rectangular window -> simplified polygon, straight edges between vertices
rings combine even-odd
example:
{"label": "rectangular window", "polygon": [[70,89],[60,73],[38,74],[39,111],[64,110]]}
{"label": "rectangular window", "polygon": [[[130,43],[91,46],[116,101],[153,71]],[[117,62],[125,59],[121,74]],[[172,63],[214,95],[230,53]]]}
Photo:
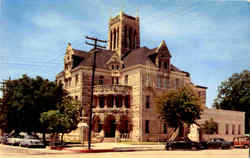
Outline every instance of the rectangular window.
{"label": "rectangular window", "polygon": [[230,125],[226,124],[226,129],[225,134],[228,135],[229,133],[229,126]]}
{"label": "rectangular window", "polygon": [[126,96],[125,97],[125,106],[126,108],[130,108],[130,96],[128,95]]}
{"label": "rectangular window", "polygon": [[115,84],[114,77],[112,77],[112,85],[114,85]]}
{"label": "rectangular window", "polygon": [[78,73],[75,77],[75,85],[76,87],[79,81],[78,76]]}
{"label": "rectangular window", "polygon": [[168,84],[168,79],[166,77],[164,80],[164,88],[167,88]]}
{"label": "rectangular window", "polygon": [[119,79],[120,78],[116,77],[116,82],[117,86],[119,83]]}
{"label": "rectangular window", "polygon": [[157,87],[160,88],[161,88],[161,77],[159,75],[157,78]]}
{"label": "rectangular window", "polygon": [[241,125],[238,125],[238,135],[241,135]]}
{"label": "rectangular window", "polygon": [[236,134],[235,133],[235,125],[233,123],[232,128],[232,135]]}
{"label": "rectangular window", "polygon": [[163,133],[166,134],[167,134],[167,126],[165,122],[163,125]]}
{"label": "rectangular window", "polygon": [[103,85],[104,83],[104,76],[100,76],[99,79],[99,85]]}
{"label": "rectangular window", "polygon": [[180,84],[179,86],[179,79],[176,79],[175,82],[175,88],[179,88]]}
{"label": "rectangular window", "polygon": [[150,129],[149,131],[149,120],[146,120],[145,123],[145,133],[149,133]]}
{"label": "rectangular window", "polygon": [[128,85],[128,75],[125,76],[125,82],[124,80],[125,85]]}
{"label": "rectangular window", "polygon": [[216,125],[216,134],[219,134],[219,126],[217,122]]}
{"label": "rectangular window", "polygon": [[146,108],[150,108],[150,96],[146,96]]}

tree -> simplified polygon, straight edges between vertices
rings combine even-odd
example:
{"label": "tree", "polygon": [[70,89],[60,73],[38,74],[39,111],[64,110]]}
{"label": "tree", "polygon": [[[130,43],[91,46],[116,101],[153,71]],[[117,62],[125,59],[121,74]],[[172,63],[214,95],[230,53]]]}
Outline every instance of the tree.
{"label": "tree", "polygon": [[[200,116],[202,111],[201,102],[198,96],[194,90],[190,87],[189,86],[185,86],[175,90],[170,90],[166,91],[163,95],[156,97],[155,101],[156,105],[156,111],[159,115],[161,119],[162,119],[167,123],[169,127],[174,128],[175,132],[178,128],[181,128],[186,125],[190,126],[191,124],[196,123],[195,120],[200,119]],[[185,134],[184,132],[184,136],[185,138]]]}
{"label": "tree", "polygon": [[248,70],[244,70],[243,72],[239,73],[235,73],[225,81],[224,80],[218,88],[218,95],[216,99],[214,101],[213,107],[217,108],[218,109],[233,110],[245,112],[245,133],[249,133],[250,121],[249,115],[250,111],[250,71]]}
{"label": "tree", "polygon": [[[45,123],[41,121],[41,114],[48,112],[47,116],[54,119],[55,122],[60,122],[61,125],[68,126],[74,129],[76,125],[74,124],[78,123],[78,116],[75,112],[75,108],[72,102],[72,98],[68,97],[67,92],[63,89],[62,85],[58,85],[54,82],[49,81],[40,77],[32,78],[28,77],[27,75],[23,75],[20,79],[10,80],[5,81],[5,87],[4,91],[3,100],[0,108],[1,113],[0,122],[6,122],[8,123],[5,127],[4,124],[0,123],[0,128],[5,128],[7,132],[15,131],[15,133],[23,132],[32,133],[38,133],[36,132],[43,133],[43,138],[45,142],[45,134],[51,132]],[[57,128],[57,127],[52,130],[60,130],[60,132],[64,130],[64,133],[69,131],[69,128]]]}
{"label": "tree", "polygon": [[46,112],[41,113],[41,117],[40,120],[42,124],[46,129],[47,133],[57,133],[55,134],[61,133],[61,144],[63,141],[63,135],[66,133],[68,133],[77,128],[77,124],[79,123],[79,108],[78,103],[71,98],[72,97],[67,96],[66,98],[65,96],[62,102],[63,103],[57,104],[57,110],[50,110]]}
{"label": "tree", "polygon": [[213,134],[217,133],[218,129],[218,123],[216,122],[211,118],[210,120],[206,120],[201,126],[201,129],[207,134]]}

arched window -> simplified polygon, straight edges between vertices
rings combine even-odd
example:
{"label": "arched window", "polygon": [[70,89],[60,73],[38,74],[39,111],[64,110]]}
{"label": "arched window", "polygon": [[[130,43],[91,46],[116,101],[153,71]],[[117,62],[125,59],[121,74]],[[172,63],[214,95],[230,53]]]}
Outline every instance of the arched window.
{"label": "arched window", "polygon": [[114,29],[114,46],[113,46],[115,50],[116,46],[116,29]]}
{"label": "arched window", "polygon": [[112,31],[110,31],[110,48],[112,51],[112,41],[113,43]]}
{"label": "arched window", "polygon": [[134,35],[134,50],[136,48],[137,38],[137,34],[135,30]]}
{"label": "arched window", "polygon": [[127,48],[127,26],[124,26],[124,47]]}
{"label": "arched window", "polygon": [[119,28],[118,26],[117,33],[117,48],[119,48]]}
{"label": "arched window", "polygon": [[132,47],[132,28],[130,28],[129,31],[129,49],[133,48]]}

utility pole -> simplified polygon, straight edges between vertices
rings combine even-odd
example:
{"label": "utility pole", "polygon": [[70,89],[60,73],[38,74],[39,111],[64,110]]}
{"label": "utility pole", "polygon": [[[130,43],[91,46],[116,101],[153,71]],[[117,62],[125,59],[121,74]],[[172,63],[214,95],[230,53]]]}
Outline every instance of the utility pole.
{"label": "utility pole", "polygon": [[106,48],[106,47],[98,45],[97,46],[97,42],[107,43],[106,42],[108,41],[98,39],[96,38],[86,36],[86,39],[94,41],[94,44],[86,42],[87,46],[88,45],[94,46],[94,59],[92,67],[92,73],[91,90],[91,102],[89,110],[89,124],[88,141],[88,150],[92,149],[91,148],[91,139],[92,123],[92,115],[93,99],[93,94],[94,84],[95,76],[96,60],[96,56],[97,50],[95,49],[100,48]]}

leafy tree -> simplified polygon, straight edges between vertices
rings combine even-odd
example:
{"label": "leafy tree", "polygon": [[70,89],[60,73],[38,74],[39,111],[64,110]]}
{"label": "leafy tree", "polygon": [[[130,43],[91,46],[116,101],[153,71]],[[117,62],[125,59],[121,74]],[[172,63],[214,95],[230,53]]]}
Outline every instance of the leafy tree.
{"label": "leafy tree", "polygon": [[[170,127],[175,129],[175,132],[178,128],[182,128],[186,125],[190,125],[197,122],[194,121],[201,118],[200,117],[202,111],[201,102],[198,96],[194,90],[191,87],[185,86],[175,90],[169,90],[160,96],[156,97],[155,101],[156,105],[156,111],[160,116],[160,118],[164,120],[168,125]],[[185,134],[184,132],[184,136],[185,138]]]}
{"label": "leafy tree", "polygon": [[[28,77],[27,75],[23,75],[20,79],[10,80],[5,81],[5,87],[4,91],[3,100],[0,109],[1,114],[0,117],[0,128],[5,128],[7,132],[15,131],[15,133],[24,132],[33,133],[43,133],[43,138],[45,142],[45,133],[49,133],[51,132],[45,123],[41,121],[41,114],[50,111],[50,113],[48,113],[48,117],[54,117],[55,121],[59,122],[65,126],[69,126],[69,122],[71,128],[74,129],[78,120],[75,111],[75,107],[73,107],[72,99],[68,99],[66,91],[62,87],[62,85],[58,85],[54,82],[49,81],[40,77],[32,78]],[[58,128],[60,132],[64,129],[64,133],[70,131],[69,128],[63,128]],[[7,125],[5,125],[1,122],[7,122]],[[57,131],[57,128],[52,129]]]}
{"label": "leafy tree", "polygon": [[77,128],[77,124],[79,123],[79,108],[78,103],[68,96],[69,97],[64,97],[63,102],[57,105],[57,110],[50,110],[46,112],[41,113],[41,117],[40,120],[43,125],[46,129],[47,133],[62,133],[61,137],[61,141],[63,141],[63,137],[64,133],[68,133]]}
{"label": "leafy tree", "polygon": [[250,71],[248,70],[244,70],[243,72],[234,74],[225,81],[224,80],[218,88],[218,95],[216,99],[214,101],[213,107],[217,108],[218,109],[232,110],[241,111],[245,112],[245,132],[249,134],[250,120],[249,116],[250,110]]}
{"label": "leafy tree", "polygon": [[207,134],[213,134],[217,133],[218,129],[218,123],[216,122],[211,118],[210,120],[206,120],[201,126],[202,130]]}

